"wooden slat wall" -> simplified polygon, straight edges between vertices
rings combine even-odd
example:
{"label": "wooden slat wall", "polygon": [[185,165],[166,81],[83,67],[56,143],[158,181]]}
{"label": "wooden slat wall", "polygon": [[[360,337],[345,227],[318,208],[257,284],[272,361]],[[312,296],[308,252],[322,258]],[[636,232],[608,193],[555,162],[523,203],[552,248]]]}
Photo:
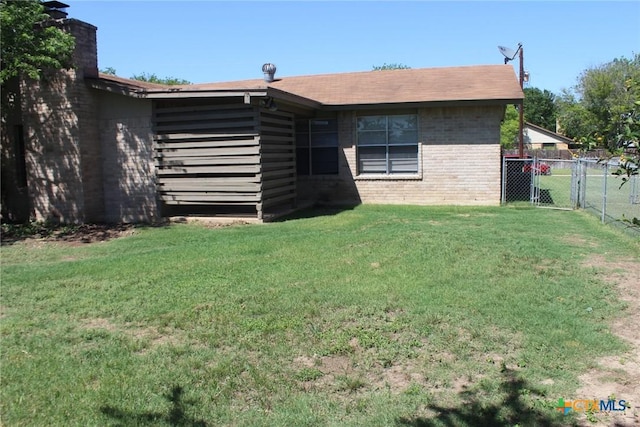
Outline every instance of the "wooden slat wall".
{"label": "wooden slat wall", "polygon": [[158,193],[161,200],[168,205],[253,206],[260,213],[262,172],[260,155],[261,151],[259,133],[260,115],[256,107],[244,104],[229,104],[207,105],[200,102],[193,105],[173,104],[156,105],[154,112],[155,154]]}
{"label": "wooden slat wall", "polygon": [[295,131],[293,114],[279,111],[272,111],[265,109],[260,109],[259,115],[260,125],[260,141],[262,168],[262,197],[261,204],[258,209],[260,215],[276,210],[285,205],[294,206],[296,197]]}

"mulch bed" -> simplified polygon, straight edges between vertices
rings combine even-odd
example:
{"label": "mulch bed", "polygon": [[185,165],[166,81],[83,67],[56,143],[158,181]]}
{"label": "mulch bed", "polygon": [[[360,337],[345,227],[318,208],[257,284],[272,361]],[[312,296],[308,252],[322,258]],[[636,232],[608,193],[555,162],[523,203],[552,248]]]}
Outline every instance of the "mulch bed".
{"label": "mulch bed", "polygon": [[1,245],[7,245],[22,241],[32,240],[62,242],[80,244],[85,244],[105,241],[132,234],[136,226],[133,224],[91,224],[56,226],[52,226],[41,224],[34,224],[18,225],[2,224]]}

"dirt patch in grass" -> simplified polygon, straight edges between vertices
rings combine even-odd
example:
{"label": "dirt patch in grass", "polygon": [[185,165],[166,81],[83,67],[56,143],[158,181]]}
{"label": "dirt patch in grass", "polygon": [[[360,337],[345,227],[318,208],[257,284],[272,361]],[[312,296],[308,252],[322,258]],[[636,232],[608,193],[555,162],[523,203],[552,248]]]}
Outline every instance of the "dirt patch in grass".
{"label": "dirt patch in grass", "polygon": [[561,240],[573,246],[584,247],[597,247],[596,243],[588,240],[583,237],[574,235],[573,234],[571,235],[563,236]]}
{"label": "dirt patch in grass", "polygon": [[347,355],[339,354],[319,356],[320,355],[296,357],[293,362],[294,369],[298,372],[301,388],[306,391],[321,391],[348,392],[386,390],[391,393],[396,394],[404,392],[414,384],[426,386],[426,381],[421,372],[418,360],[409,359],[391,364],[385,364],[378,361],[367,361],[366,350],[359,346],[355,338],[349,343],[354,352]]}
{"label": "dirt patch in grass", "polygon": [[629,353],[619,356],[611,356],[602,358],[597,361],[598,367],[584,374],[580,378],[582,386],[576,393],[577,398],[592,399],[605,399],[611,397],[617,401],[622,399],[630,403],[632,407],[621,413],[597,413],[593,421],[584,421],[584,426],[604,426],[627,427],[640,425],[640,327],[640,264],[634,260],[621,260],[614,262],[609,261],[601,256],[591,256],[584,265],[604,271],[605,279],[608,283],[615,284],[619,290],[621,299],[627,303],[627,307],[623,316],[611,324],[612,332],[627,342],[633,348]]}
{"label": "dirt patch in grass", "polygon": [[81,322],[82,328],[89,330],[92,329],[100,329],[115,333],[121,333],[127,335],[133,340],[141,342],[143,348],[137,353],[143,354],[160,346],[165,345],[178,345],[185,342],[184,338],[177,330],[165,328],[161,330],[152,326],[142,326],[131,323],[126,323],[122,325],[118,325],[105,318],[95,318],[93,319],[85,319]]}
{"label": "dirt patch in grass", "polygon": [[169,218],[169,222],[176,223],[187,223],[194,224],[211,229],[227,227],[240,226],[252,224],[257,224],[261,223],[259,220],[252,218],[218,217],[173,217]]}
{"label": "dirt patch in grass", "polygon": [[[315,356],[302,356],[298,357],[294,360],[294,364],[298,370],[302,389],[306,391],[321,390],[326,390],[336,386],[339,378],[346,378],[358,375],[356,366],[349,356],[343,355]],[[307,371],[308,375],[301,375]]]}

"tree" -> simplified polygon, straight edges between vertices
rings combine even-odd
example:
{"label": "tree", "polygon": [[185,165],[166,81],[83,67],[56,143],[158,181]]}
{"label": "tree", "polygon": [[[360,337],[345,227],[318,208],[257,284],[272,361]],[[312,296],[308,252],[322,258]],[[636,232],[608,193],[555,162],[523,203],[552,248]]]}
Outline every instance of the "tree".
{"label": "tree", "polygon": [[[559,101],[560,116],[561,124],[567,135],[579,140],[585,150],[598,147],[607,149],[609,158],[614,157],[619,158],[619,165],[613,173],[622,177],[621,186],[628,182],[631,177],[639,175],[640,157],[640,54],[636,54],[632,59],[620,58],[606,64],[586,70],[581,75],[574,93],[565,91]],[[627,222],[640,227],[640,218],[627,218]]]}
{"label": "tree", "polygon": [[[537,88],[524,88],[524,117],[525,121],[555,132],[556,125],[557,108],[555,101],[555,95],[547,90],[541,90]],[[519,115],[514,105],[508,105],[506,110],[504,119],[501,126],[501,132],[500,143],[503,148],[508,149],[514,148],[518,141],[519,129]]]}
{"label": "tree", "polygon": [[556,127],[557,109],[555,101],[555,95],[549,91],[536,88],[524,88],[524,117],[525,121],[541,127],[548,130],[556,131]]}
{"label": "tree", "polygon": [[[190,84],[192,83],[186,80],[173,77],[169,77],[161,78],[155,74],[141,73],[143,74],[131,76],[131,79],[146,82],[168,85],[183,85]],[[107,67],[100,70],[101,73],[111,75],[117,75],[115,68],[111,67]]]}
{"label": "tree", "polygon": [[594,120],[592,116],[582,103],[577,100],[575,94],[565,89],[560,96],[556,98],[556,104],[558,112],[558,120],[560,127],[557,132],[574,139],[576,141],[582,143],[586,141],[586,136],[592,133],[596,128]]}
{"label": "tree", "polygon": [[112,67],[106,67],[105,69],[101,69],[100,72],[101,73],[110,75],[114,75],[115,76],[117,74],[115,69]]}
{"label": "tree", "polygon": [[159,84],[170,85],[185,85],[192,83],[188,81],[183,79],[172,77],[159,78],[156,74],[152,74],[142,73],[143,74],[131,76],[131,79],[146,82]]}
{"label": "tree", "polygon": [[[612,123],[607,133],[602,136],[605,142],[607,148],[611,154],[620,158],[620,164],[617,170],[614,174],[622,176],[622,184],[626,183],[631,176],[639,175],[640,161],[640,100],[635,100],[629,110],[619,114]],[[629,92],[636,92],[636,95],[640,90],[640,80],[628,79],[625,84]]]}
{"label": "tree", "polygon": [[[640,100],[636,100],[629,111],[621,114],[614,122],[612,127],[612,131],[606,138],[607,146],[612,155],[618,155],[620,161],[619,165],[613,174],[622,177],[621,187],[628,182],[631,177],[640,175]],[[627,79],[626,84],[629,91],[634,91],[637,93],[640,88],[640,81],[631,79]],[[623,219],[636,227],[640,227],[640,218],[635,217]]]}
{"label": "tree", "polygon": [[44,12],[44,7],[36,0],[11,1],[6,0],[1,0],[0,16],[1,52],[0,83],[4,85],[10,78],[22,75],[37,79],[41,77],[43,69],[51,69],[70,68],[75,41],[73,36],[54,26],[46,25],[46,21],[49,17]]}
{"label": "tree", "polygon": [[634,91],[628,83],[629,79],[640,81],[640,54],[638,54],[631,60],[625,58],[615,59],[610,63],[584,71],[580,79],[579,90],[582,96],[582,102],[587,110],[594,116],[600,128],[615,121],[620,114],[627,112],[637,99],[637,87]]}
{"label": "tree", "polygon": [[379,66],[374,66],[372,67],[373,71],[398,70],[396,69],[409,69],[412,67],[399,63],[393,63],[389,64],[385,63],[383,65]]}
{"label": "tree", "polygon": [[75,45],[74,37],[48,22],[50,18],[44,11],[44,7],[36,0],[11,1],[0,0],[0,119],[2,130],[0,134],[0,206],[2,220],[19,221],[26,220],[29,215],[29,203],[23,192],[23,188],[26,184],[26,178],[20,171],[20,164],[25,161],[15,129],[21,124],[20,78],[42,79],[46,71],[72,67],[72,58]]}
{"label": "tree", "polygon": [[512,149],[516,144],[519,133],[519,115],[514,105],[507,105],[505,112],[505,116],[500,129],[500,144],[505,149]]}
{"label": "tree", "polygon": [[566,135],[584,143],[586,148],[592,148],[596,146],[607,148],[607,135],[611,136],[613,129],[621,116],[628,113],[633,109],[634,103],[640,99],[640,94],[638,88],[628,82],[640,82],[640,54],[636,54],[632,59],[622,58],[615,59],[608,63],[585,70],[579,77],[577,85],[570,91],[564,91],[558,102],[560,123]]}

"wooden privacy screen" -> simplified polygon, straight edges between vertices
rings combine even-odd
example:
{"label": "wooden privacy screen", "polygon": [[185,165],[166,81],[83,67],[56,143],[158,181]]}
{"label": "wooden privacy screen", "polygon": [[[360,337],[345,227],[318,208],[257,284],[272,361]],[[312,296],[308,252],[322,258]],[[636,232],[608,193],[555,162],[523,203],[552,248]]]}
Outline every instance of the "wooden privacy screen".
{"label": "wooden privacy screen", "polygon": [[262,219],[264,214],[286,205],[294,205],[296,195],[294,119],[292,114],[269,110],[246,104],[205,104],[201,102],[186,106],[182,100],[180,104],[167,102],[156,105],[154,109],[155,161],[159,197],[166,205],[203,206],[220,207],[221,212],[224,207],[253,206],[257,217]]}

